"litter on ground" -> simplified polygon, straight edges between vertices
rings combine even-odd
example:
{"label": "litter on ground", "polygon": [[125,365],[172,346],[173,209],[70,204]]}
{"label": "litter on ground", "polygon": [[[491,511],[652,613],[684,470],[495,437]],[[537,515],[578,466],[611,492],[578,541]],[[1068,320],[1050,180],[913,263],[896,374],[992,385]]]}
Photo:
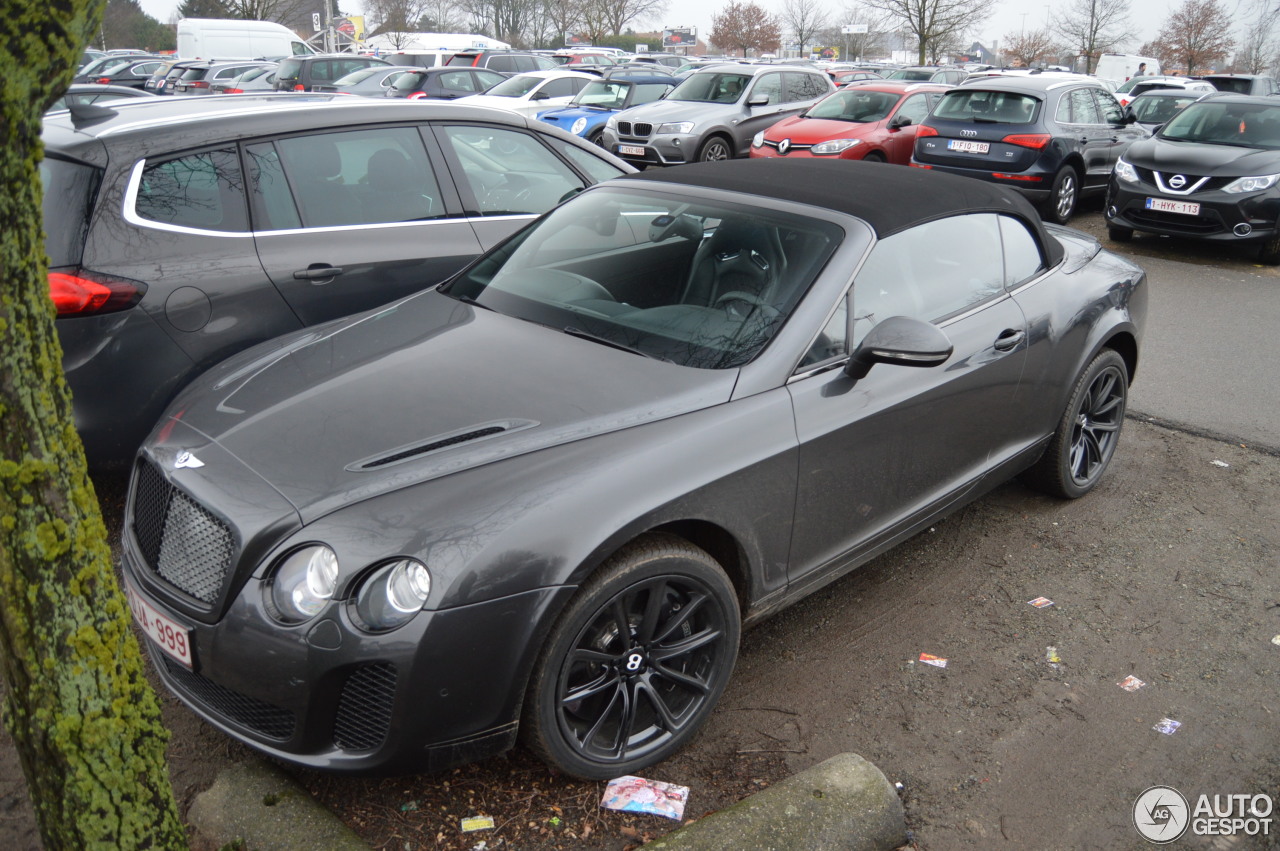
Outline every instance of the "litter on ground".
{"label": "litter on ground", "polygon": [[1129,692],[1135,692],[1147,684],[1145,682],[1132,675],[1130,675],[1116,685]]}
{"label": "litter on ground", "polygon": [[627,775],[612,780],[607,784],[601,803],[603,808],[621,811],[647,813],[681,821],[689,792],[689,787]]}

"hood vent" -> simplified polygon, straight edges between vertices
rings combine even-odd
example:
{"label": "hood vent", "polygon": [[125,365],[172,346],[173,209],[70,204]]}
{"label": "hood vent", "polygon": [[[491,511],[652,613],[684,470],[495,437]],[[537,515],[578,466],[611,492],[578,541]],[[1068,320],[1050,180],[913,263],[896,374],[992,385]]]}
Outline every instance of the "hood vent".
{"label": "hood vent", "polygon": [[396,448],[386,453],[367,458],[346,466],[347,471],[358,472],[378,469],[458,446],[484,440],[498,435],[534,427],[539,423],[528,420],[506,420],[474,425],[430,438],[426,441]]}

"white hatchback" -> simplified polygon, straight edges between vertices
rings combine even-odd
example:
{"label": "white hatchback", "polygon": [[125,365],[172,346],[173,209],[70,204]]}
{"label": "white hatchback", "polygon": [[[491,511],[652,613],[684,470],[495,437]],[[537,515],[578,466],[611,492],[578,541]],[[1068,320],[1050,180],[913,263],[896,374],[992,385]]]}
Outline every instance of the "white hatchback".
{"label": "white hatchback", "polygon": [[458,99],[458,103],[470,105],[495,107],[533,118],[541,111],[566,105],[589,83],[600,78],[596,75],[584,72],[560,70],[547,70],[519,74],[499,83],[483,93]]}

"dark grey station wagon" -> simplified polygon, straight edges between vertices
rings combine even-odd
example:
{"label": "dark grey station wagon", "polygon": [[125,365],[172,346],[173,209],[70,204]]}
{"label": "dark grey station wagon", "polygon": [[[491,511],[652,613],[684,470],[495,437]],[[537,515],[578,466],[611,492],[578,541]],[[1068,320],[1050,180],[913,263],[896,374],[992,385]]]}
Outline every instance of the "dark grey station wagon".
{"label": "dark grey station wagon", "polygon": [[50,283],[79,432],[94,467],[127,463],[169,399],[193,377],[230,354],[274,336],[376,306],[438,283],[569,195],[632,169],[600,149],[542,123],[493,110],[331,95],[281,94],[151,99],[139,104],[58,113],[45,120],[44,220],[51,266]]}

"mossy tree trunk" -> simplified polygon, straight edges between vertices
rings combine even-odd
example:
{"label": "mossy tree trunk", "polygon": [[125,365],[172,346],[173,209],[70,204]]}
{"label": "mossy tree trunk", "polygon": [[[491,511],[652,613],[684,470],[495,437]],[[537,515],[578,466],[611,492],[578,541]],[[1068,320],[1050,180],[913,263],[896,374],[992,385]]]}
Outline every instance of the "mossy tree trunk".
{"label": "mossy tree trunk", "polygon": [[48,287],[38,172],[42,110],[69,82],[82,49],[101,17],[104,0],[0,0],[0,657],[7,686],[3,718],[18,747],[44,843],[48,849],[164,849],[185,847],[186,836],[175,806],[164,756],[167,732],[161,724],[158,701],[147,681],[125,601],[115,578],[105,529],[87,472],[82,445],[74,429]]}

